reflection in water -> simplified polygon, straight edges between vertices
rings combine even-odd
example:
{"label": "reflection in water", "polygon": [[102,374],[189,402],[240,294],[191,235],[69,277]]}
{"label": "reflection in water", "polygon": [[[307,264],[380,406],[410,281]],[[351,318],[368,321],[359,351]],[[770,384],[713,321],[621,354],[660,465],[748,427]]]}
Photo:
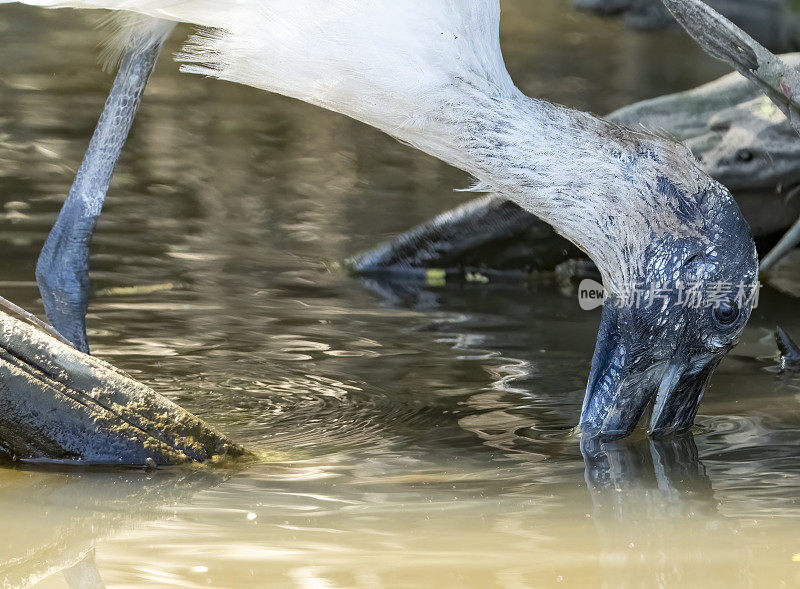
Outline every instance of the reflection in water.
{"label": "reflection in water", "polygon": [[[0,542],[0,587],[28,587],[61,571],[70,587],[92,589],[105,586],[94,562],[94,549],[100,540],[151,520],[169,517],[164,507],[189,500],[201,490],[212,488],[230,476],[219,469],[197,467],[164,470],[156,472],[99,468],[61,472],[57,470],[7,469],[0,480],[0,505],[13,506],[13,510],[3,512],[3,533]],[[33,525],[45,513],[44,522]]]}
{"label": "reflection in water", "polygon": [[104,589],[105,585],[95,562],[95,554],[94,549],[90,549],[85,555],[81,561],[63,571],[64,578],[71,589]]}
{"label": "reflection in water", "polygon": [[[586,517],[592,522],[597,538],[596,557],[601,575],[584,585],[617,587],[722,585],[734,583],[771,563],[777,568],[766,576],[781,584],[793,576],[779,573],[799,557],[784,549],[782,554],[749,549],[747,537],[760,537],[763,518],[772,512],[765,502],[740,505],[738,510],[720,509],[724,502],[715,492],[706,467],[701,460],[694,435],[690,434],[652,441],[642,436],[611,442],[582,440],[580,449],[584,461],[586,490],[592,506]],[[473,308],[482,308],[468,295],[471,285],[407,283],[371,279],[364,282],[388,306],[420,308],[422,302],[428,312],[448,310],[434,318],[424,315],[418,330],[452,346],[460,359],[490,359],[492,383],[487,389],[464,398],[458,426],[476,435],[485,446],[501,452],[514,463],[515,475],[508,475],[507,482],[520,476],[533,481],[554,480],[549,463],[561,463],[577,440],[570,435],[577,405],[566,404],[563,397],[531,389],[546,362],[546,347],[539,348],[537,343],[521,345],[501,329],[502,341],[494,337],[497,326],[486,324],[487,317],[466,312],[465,300]],[[791,433],[775,422],[733,417],[700,416],[700,436],[715,470],[719,471],[720,455],[730,456],[732,472],[726,475],[725,485],[733,483],[731,475],[743,478],[737,483],[746,489],[763,476],[762,466],[782,472],[784,488],[773,498],[798,487],[800,471],[796,466],[800,450],[787,448],[788,438],[799,434],[796,425],[789,426]],[[514,309],[514,287],[495,284],[482,288],[493,293],[492,301],[505,309]],[[517,514],[519,526],[530,520],[531,530],[544,528],[545,510]],[[536,292],[537,303],[552,311],[558,310],[560,293]],[[710,547],[726,563],[725,570],[707,566]],[[766,364],[744,356],[738,361],[749,368]],[[796,412],[781,394],[770,402]],[[784,393],[793,384],[767,376]],[[780,446],[781,460],[772,455],[773,467],[765,458]],[[518,579],[542,578],[516,570]],[[548,389],[562,391],[570,386],[563,382]],[[787,531],[773,530],[777,544]],[[735,401],[758,402],[744,394]],[[566,505],[580,503],[575,497],[564,499]],[[578,404],[582,390],[575,388],[575,399]],[[788,474],[786,459],[795,462]],[[530,314],[528,309],[514,316]]]}
{"label": "reflection in water", "polygon": [[664,440],[647,439],[601,442],[597,440],[582,440],[581,447],[586,467],[586,481],[595,509],[596,521],[632,524],[638,520],[661,522],[714,513],[716,509],[710,480],[699,458],[694,436],[688,434]]}
{"label": "reflection in water", "polygon": [[[603,547],[599,558],[605,586],[686,586],[699,577],[695,567],[704,565],[702,558],[695,560],[692,554],[701,554],[707,542],[720,535],[720,528],[728,525],[719,513],[711,482],[701,461],[693,436],[689,434],[672,439],[664,440],[623,440],[611,442],[583,441],[581,447],[586,467],[586,482],[594,507],[594,522]],[[680,538],[682,545],[676,550],[675,538]],[[638,575],[640,583],[631,582]]]}

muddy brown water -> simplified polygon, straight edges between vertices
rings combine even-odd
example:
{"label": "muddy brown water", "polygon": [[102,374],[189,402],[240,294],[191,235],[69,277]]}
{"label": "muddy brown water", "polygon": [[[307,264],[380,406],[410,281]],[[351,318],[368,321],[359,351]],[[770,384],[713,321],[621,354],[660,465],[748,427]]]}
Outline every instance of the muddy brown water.
{"label": "muddy brown water", "polygon": [[[466,176],[346,118],[252,89],[180,74],[166,54],[154,76],[115,179],[93,247],[94,299],[88,324],[94,351],[245,443],[258,454],[258,460],[230,468],[171,469],[155,472],[0,469],[0,576],[4,586],[75,587],[347,587],[774,587],[800,584],[800,378],[777,374],[771,330],[777,322],[800,337],[798,262],[784,265],[774,285],[767,285],[740,346],[720,365],[702,406],[693,441],[652,445],[640,436],[586,464],[570,431],[578,416],[599,314],[581,311],[574,297],[548,285],[499,284],[397,289],[353,279],[336,268],[340,260],[461,201],[451,189],[468,185]],[[35,258],[81,158],[111,79],[94,65],[100,34],[91,15],[3,5],[0,14],[0,294],[40,313],[33,276]],[[504,2],[503,44],[509,68],[525,92],[601,113],[639,99],[688,88],[725,73],[679,33],[641,34],[567,10],[565,2]]]}

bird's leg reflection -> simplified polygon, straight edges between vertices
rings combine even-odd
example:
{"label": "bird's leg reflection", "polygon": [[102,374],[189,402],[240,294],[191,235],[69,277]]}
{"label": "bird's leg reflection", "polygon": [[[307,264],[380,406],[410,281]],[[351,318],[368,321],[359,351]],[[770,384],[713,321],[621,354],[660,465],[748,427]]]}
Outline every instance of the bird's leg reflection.
{"label": "bird's leg reflection", "polygon": [[40,471],[7,469],[0,471],[0,504],[4,510],[3,529],[0,539],[0,587],[29,587],[62,571],[68,587],[99,588],[105,586],[94,562],[94,548],[98,542],[151,521],[167,518],[171,513],[164,507],[188,502],[197,494],[227,481],[231,473],[220,469],[180,469],[150,473],[136,470],[100,469],[77,470],[67,473],[44,468]]}
{"label": "bird's leg reflection", "polygon": [[104,589],[105,585],[95,562],[95,552],[92,548],[84,557],[83,559],[71,567],[63,571],[63,575],[70,589]]}

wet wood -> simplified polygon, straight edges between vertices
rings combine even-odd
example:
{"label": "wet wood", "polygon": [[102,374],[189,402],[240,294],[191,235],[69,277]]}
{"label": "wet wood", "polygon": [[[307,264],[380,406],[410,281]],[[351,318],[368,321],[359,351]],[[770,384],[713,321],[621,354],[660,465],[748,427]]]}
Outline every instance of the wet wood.
{"label": "wet wood", "polygon": [[244,450],[198,418],[106,362],[82,353],[35,326],[0,311],[0,450],[8,459],[30,461],[54,461],[85,464],[115,464],[153,466],[201,462],[224,456],[241,456]]}
{"label": "wet wood", "polygon": [[701,0],[662,0],[679,23],[708,54],[728,64],[756,85],[787,117],[795,129],[800,135],[800,73],[766,48],[729,20]]}
{"label": "wet wood", "polygon": [[[639,102],[611,113],[607,118],[625,125],[666,135],[689,146],[708,173],[731,189],[757,237],[764,237],[778,234],[788,228],[800,213],[800,198],[794,198],[800,183],[800,140],[783,113],[754,85],[738,73],[732,73],[710,83],[691,90]],[[422,275],[431,268],[463,274],[470,272],[550,271],[566,260],[580,255],[572,244],[557,235],[547,224],[513,204],[489,194],[440,215],[369,251],[349,259],[346,266],[358,274],[385,274]],[[800,53],[781,55],[783,61],[792,67],[800,67]]]}
{"label": "wet wood", "polygon": [[[706,0],[707,4],[739,26],[760,43],[775,51],[792,51],[800,49],[800,7],[795,0]],[[579,9],[603,16],[620,18],[625,25],[635,28],[651,30],[677,26],[675,20],[660,0],[573,0],[572,5]]]}

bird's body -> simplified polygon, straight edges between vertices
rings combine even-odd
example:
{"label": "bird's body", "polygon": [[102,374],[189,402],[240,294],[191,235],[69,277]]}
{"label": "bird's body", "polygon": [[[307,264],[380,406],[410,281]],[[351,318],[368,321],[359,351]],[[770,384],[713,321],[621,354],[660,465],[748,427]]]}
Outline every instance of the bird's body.
{"label": "bird's body", "polygon": [[[659,136],[627,129],[584,113],[525,96],[515,87],[504,65],[499,42],[499,0],[27,0],[27,4],[49,7],[99,8],[119,11],[119,31],[111,42],[111,54],[127,55],[160,42],[176,21],[200,26],[177,56],[182,70],[240,83],[297,98],[358,119],[475,176],[476,190],[496,192],[546,221],[594,259],[612,296],[620,301],[633,286],[675,285],[683,279],[754,281],[756,259],[748,229],[729,193],[702,172],[687,148]],[[660,316],[632,311],[623,319],[620,313],[605,313],[588,392],[582,422],[609,435],[627,434],[653,396],[663,375],[671,375],[673,388],[688,367],[667,365],[686,339],[705,347],[714,358],[728,349],[749,315],[749,308],[736,313],[736,330],[719,334],[693,333],[701,319],[688,320],[685,313]],[[656,429],[681,428],[695,416],[671,416]],[[706,360],[692,375],[709,373],[716,364]],[[690,404],[695,409],[706,380],[701,381]],[[649,354],[646,361],[629,357],[632,352]]]}
{"label": "bird's body", "polygon": [[688,197],[672,207],[693,207],[691,196],[709,187],[712,181],[695,167],[691,153],[680,145],[657,136],[632,131],[580,112],[526,97],[514,85],[504,65],[498,37],[499,6],[496,0],[405,0],[400,2],[345,0],[70,0],[31,0],[25,3],[45,6],[118,9],[150,17],[145,19],[122,16],[111,53],[121,53],[132,37],[162,34],[166,20],[191,23],[206,28],[189,39],[178,57],[183,71],[203,74],[290,96],[354,117],[475,176],[479,189],[499,193],[546,220],[594,258],[611,290],[618,293],[634,281],[646,247],[655,236],[693,231],[652,191],[629,180],[659,177],[659,167],[669,168],[672,182],[678,180]]}

